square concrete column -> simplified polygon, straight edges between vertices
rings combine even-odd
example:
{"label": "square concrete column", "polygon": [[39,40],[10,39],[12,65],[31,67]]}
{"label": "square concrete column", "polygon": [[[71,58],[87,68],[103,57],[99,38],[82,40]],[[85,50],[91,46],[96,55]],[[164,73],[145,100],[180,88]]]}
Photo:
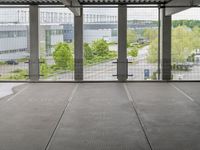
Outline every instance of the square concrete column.
{"label": "square concrete column", "polygon": [[83,80],[83,12],[82,8],[80,8],[81,10],[81,15],[79,16],[75,16],[74,19],[74,53],[75,69],[75,74],[74,79],[78,81]]}
{"label": "square concrete column", "polygon": [[171,20],[172,20],[171,16],[166,16],[165,13],[165,8],[161,8],[160,11],[160,21],[161,25],[160,30],[160,43],[161,61],[161,68],[162,80],[169,81],[167,80],[171,80]]}
{"label": "square concrete column", "polygon": [[119,5],[118,10],[118,52],[117,69],[117,77],[119,81],[126,81],[128,77],[128,68],[127,51],[127,9],[126,5]]}
{"label": "square concrete column", "polygon": [[29,77],[31,81],[38,81],[40,76],[39,61],[39,9],[37,5],[31,5],[29,11],[29,17],[30,29],[29,33],[30,43],[29,49],[30,47],[30,53],[29,70]]}

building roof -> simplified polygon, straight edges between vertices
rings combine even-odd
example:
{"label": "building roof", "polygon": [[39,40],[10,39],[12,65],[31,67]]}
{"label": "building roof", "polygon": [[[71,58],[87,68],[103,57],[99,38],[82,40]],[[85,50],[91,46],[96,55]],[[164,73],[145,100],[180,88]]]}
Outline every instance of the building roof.
{"label": "building roof", "polygon": [[[81,5],[90,5],[94,4],[96,5],[101,4],[99,5],[114,4],[164,4],[172,0],[78,0]],[[9,5],[29,5],[33,4],[42,5],[61,5],[63,4],[62,0],[0,0],[0,4]]]}

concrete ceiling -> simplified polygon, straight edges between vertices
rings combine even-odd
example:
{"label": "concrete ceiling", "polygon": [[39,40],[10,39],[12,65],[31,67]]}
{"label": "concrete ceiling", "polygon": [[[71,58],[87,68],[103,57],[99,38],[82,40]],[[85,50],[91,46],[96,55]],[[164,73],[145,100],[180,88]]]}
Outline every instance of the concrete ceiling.
{"label": "concrete ceiling", "polygon": [[58,5],[63,4],[62,1],[63,0],[0,0],[0,4],[13,5],[29,5],[33,4],[42,5],[49,5],[53,4],[55,5],[60,4]]}
{"label": "concrete ceiling", "polygon": [[103,5],[101,4],[165,4],[171,1],[172,0],[79,0],[80,4],[85,5],[99,4]]}
{"label": "concrete ceiling", "polygon": [[0,0],[0,4],[19,4],[24,5],[24,4],[28,5],[32,4],[45,5],[62,5],[67,3],[70,4],[75,2],[77,5],[77,2],[82,5],[98,4],[102,5],[103,4],[165,4],[172,0]]}

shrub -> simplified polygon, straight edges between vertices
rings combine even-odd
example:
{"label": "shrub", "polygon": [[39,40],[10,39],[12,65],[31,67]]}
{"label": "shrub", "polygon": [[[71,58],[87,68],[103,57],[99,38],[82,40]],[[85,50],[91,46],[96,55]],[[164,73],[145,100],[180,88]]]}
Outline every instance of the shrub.
{"label": "shrub", "polygon": [[60,69],[64,69],[73,70],[74,66],[74,63],[72,51],[67,43],[63,42],[64,43],[58,43],[55,48],[55,51],[53,53],[53,57],[57,67],[62,68]]}

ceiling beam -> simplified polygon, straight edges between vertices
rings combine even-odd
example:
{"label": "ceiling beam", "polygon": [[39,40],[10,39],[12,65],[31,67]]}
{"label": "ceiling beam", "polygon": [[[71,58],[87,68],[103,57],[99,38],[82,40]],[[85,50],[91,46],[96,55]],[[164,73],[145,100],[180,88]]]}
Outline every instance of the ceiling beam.
{"label": "ceiling beam", "polygon": [[81,6],[78,0],[62,0],[63,4],[71,10],[75,16],[81,16],[82,15],[81,12],[81,7],[78,6]]}
{"label": "ceiling beam", "polygon": [[180,12],[190,8],[193,6],[197,6],[200,5],[200,1],[198,0],[173,0],[171,1],[165,5],[166,7],[166,13],[165,11],[166,16],[172,15]]}

